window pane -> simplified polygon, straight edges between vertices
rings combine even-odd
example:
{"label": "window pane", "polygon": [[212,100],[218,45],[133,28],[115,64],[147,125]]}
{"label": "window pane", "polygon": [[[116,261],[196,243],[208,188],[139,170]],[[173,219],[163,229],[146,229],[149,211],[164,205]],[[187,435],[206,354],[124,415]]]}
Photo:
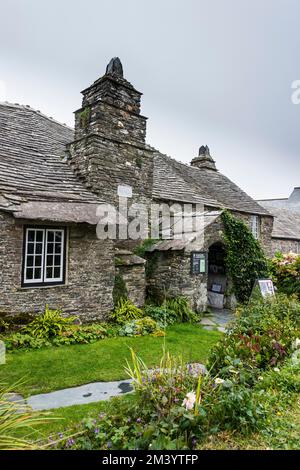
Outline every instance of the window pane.
{"label": "window pane", "polygon": [[54,270],[54,278],[59,278],[60,276],[60,269],[61,271],[60,267],[55,267]]}
{"label": "window pane", "polygon": [[61,232],[55,232],[55,242],[61,242],[62,236]]}
{"label": "window pane", "polygon": [[33,241],[31,242],[35,241],[35,231],[33,230],[28,230],[28,242]]}
{"label": "window pane", "polygon": [[53,256],[51,255],[47,255],[46,260],[46,266],[52,266],[53,264]]}
{"label": "window pane", "polygon": [[29,254],[33,254],[34,252],[34,243],[28,243],[27,248],[27,253]]}
{"label": "window pane", "polygon": [[33,266],[33,262],[34,258],[33,256],[27,256],[27,267],[31,267]]}
{"label": "window pane", "polygon": [[43,244],[41,243],[36,243],[35,248],[35,253],[38,254],[42,254],[42,252]]}
{"label": "window pane", "polygon": [[33,279],[33,268],[27,268],[26,271],[26,279],[30,280]]}
{"label": "window pane", "polygon": [[52,231],[48,231],[47,234],[47,241],[49,242],[53,242],[54,240],[54,232]]}
{"label": "window pane", "polygon": [[54,265],[59,266],[60,266],[61,262],[61,258],[60,255],[56,255],[54,258]]}
{"label": "window pane", "polygon": [[47,279],[51,279],[53,277],[52,272],[53,271],[52,267],[47,267],[46,270],[46,275]]}
{"label": "window pane", "polygon": [[38,267],[42,266],[42,256],[38,255],[35,257],[35,266]]}
{"label": "window pane", "polygon": [[61,244],[56,243],[55,246],[55,253],[59,254],[60,252],[61,254]]}
{"label": "window pane", "polygon": [[54,248],[54,244],[52,243],[48,243],[47,246],[47,253],[53,253]]}
{"label": "window pane", "polygon": [[42,242],[43,240],[43,236],[44,232],[40,230],[39,229],[36,233],[36,241],[38,242]]}
{"label": "window pane", "polygon": [[41,268],[35,268],[34,273],[34,277],[35,279],[40,280],[41,278]]}

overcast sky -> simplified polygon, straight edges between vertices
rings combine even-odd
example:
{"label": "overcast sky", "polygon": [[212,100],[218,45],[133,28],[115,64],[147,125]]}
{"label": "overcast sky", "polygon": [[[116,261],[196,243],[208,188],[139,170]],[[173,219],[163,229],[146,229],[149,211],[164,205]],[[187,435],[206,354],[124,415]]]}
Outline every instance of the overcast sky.
{"label": "overcast sky", "polygon": [[73,126],[73,111],[81,106],[81,91],[105,72],[105,68],[111,57],[119,56],[123,64],[124,76],[142,93],[142,113],[149,117],[148,123],[147,142],[165,153],[185,162],[197,155],[199,146],[207,143],[220,170],[255,198],[287,197],[294,186],[300,186],[300,106],[292,103],[292,82],[300,79],[300,0],[125,0],[0,0],[0,100],[27,104],[62,122]]}

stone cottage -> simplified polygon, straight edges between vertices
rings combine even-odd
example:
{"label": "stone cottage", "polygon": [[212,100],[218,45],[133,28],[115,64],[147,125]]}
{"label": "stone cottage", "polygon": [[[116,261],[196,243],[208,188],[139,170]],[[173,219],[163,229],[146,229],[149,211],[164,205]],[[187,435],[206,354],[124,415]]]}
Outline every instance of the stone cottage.
{"label": "stone cottage", "polygon": [[75,131],[27,106],[5,103],[0,104],[0,314],[8,315],[42,311],[46,303],[52,308],[61,308],[67,313],[75,313],[86,321],[104,318],[113,307],[113,293],[116,275],[123,278],[130,298],[139,305],[143,304],[145,296],[145,260],[133,254],[132,249],[138,242],[130,240],[99,239],[96,234],[96,226],[99,221],[97,209],[102,203],[117,204],[120,196],[125,194],[128,203],[142,203],[149,209],[152,203],[203,204],[205,233],[200,244],[198,235],[192,234],[179,245],[162,239],[146,257],[153,257],[152,271],[148,276],[148,288],[160,295],[168,288],[172,295],[187,295],[198,310],[205,308],[209,295],[213,298],[216,293],[224,295],[230,281],[226,277],[220,211],[226,207],[248,223],[255,237],[259,238],[267,253],[271,252],[272,215],[218,171],[207,147],[201,147],[198,155],[188,166],[164,155],[146,144],[146,118],[140,112],[141,94],[123,76],[122,64],[118,58],[113,58],[107,66],[106,73],[83,92],[82,107],[75,112]]}
{"label": "stone cottage", "polygon": [[279,252],[286,253],[292,252],[300,255],[300,187],[295,187],[289,198],[261,200],[257,202],[274,216],[274,225],[272,233],[272,255],[279,251]]}

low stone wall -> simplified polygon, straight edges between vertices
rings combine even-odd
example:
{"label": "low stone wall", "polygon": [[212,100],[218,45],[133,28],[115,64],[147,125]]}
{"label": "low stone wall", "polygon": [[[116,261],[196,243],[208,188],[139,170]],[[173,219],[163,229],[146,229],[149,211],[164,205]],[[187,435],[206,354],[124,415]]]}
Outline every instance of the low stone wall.
{"label": "low stone wall", "polygon": [[291,252],[298,254],[299,253],[300,255],[300,241],[284,239],[280,239],[274,238],[272,240],[272,252],[273,256],[278,251],[284,253],[282,254],[287,254]]}
{"label": "low stone wall", "polygon": [[42,312],[46,304],[51,308],[62,308],[65,314],[76,314],[84,321],[91,321],[104,319],[113,307],[112,295],[115,271],[114,264],[114,251],[112,242],[108,240],[101,241],[96,238],[96,232],[94,227],[83,225],[68,226],[67,278],[65,285],[47,287],[21,288],[21,276],[23,241],[23,225],[17,223],[10,215],[0,212],[0,314],[17,315],[21,314]]}

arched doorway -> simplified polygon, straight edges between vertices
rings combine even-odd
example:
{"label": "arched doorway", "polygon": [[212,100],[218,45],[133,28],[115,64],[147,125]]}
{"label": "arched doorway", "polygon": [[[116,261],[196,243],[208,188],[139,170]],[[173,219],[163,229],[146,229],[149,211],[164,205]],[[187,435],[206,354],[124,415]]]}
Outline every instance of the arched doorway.
{"label": "arched doorway", "polygon": [[216,242],[209,247],[208,256],[208,297],[209,305],[214,308],[219,308],[221,309],[225,307],[226,298],[225,297],[227,286],[228,278],[227,280],[226,266],[225,262],[226,252],[224,244],[220,242]]}

